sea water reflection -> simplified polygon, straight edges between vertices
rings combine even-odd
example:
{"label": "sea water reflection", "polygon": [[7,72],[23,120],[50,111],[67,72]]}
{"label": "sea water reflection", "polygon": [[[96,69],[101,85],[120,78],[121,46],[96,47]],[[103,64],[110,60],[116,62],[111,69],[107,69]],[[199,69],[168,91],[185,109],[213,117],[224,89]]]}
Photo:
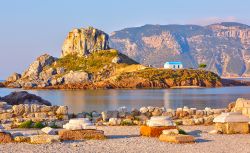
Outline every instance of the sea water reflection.
{"label": "sea water reflection", "polygon": [[[67,105],[71,111],[76,113],[84,111],[91,111],[95,110],[100,112],[106,110],[114,110],[122,106],[128,107],[129,109],[134,108],[139,108],[143,106],[154,106],[170,108],[176,108],[186,106],[191,107],[195,107],[201,109],[207,107],[218,108],[225,107],[231,102],[235,100],[239,97],[248,98],[250,99],[250,87],[225,87],[221,88],[212,88],[190,89],[171,89],[129,90],[30,90],[29,92],[33,93],[40,96],[45,99],[51,101],[53,105]],[[6,95],[13,91],[19,90],[21,89],[12,89],[2,88],[0,91],[0,96]]]}

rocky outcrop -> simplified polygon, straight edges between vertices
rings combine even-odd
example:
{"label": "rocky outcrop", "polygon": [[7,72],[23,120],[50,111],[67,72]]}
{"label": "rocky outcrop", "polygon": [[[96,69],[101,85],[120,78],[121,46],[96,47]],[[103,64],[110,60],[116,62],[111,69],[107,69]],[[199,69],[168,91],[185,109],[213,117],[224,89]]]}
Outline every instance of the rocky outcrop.
{"label": "rocky outcrop", "polygon": [[45,100],[40,97],[33,94],[31,94],[25,91],[20,91],[22,92],[13,92],[8,95],[4,96],[5,97],[0,98],[0,100],[4,101],[11,105],[26,104],[31,104],[46,105],[50,106],[52,104],[49,101]]}
{"label": "rocky outcrop", "polygon": [[62,50],[62,54],[61,56],[63,57],[70,54],[77,54],[78,56],[82,56],[87,55],[96,51],[101,50],[105,50],[109,49],[108,36],[107,34],[100,30],[96,29],[92,27],[89,27],[85,29],[84,28],[78,29],[74,29],[70,32],[69,33],[63,44]]}
{"label": "rocky outcrop", "polygon": [[14,82],[21,78],[21,74],[15,73],[14,73],[6,79],[8,80],[6,81],[10,82]]}
{"label": "rocky outcrop", "polygon": [[26,69],[22,75],[15,73],[8,77],[6,82],[5,83],[6,87],[19,88],[23,87],[26,88],[40,87],[44,87],[48,86],[53,75],[57,74],[57,70],[52,68],[49,68],[53,63],[57,61],[57,58],[54,57],[47,54],[45,54],[40,56],[31,64],[30,65],[27,70]]}
{"label": "rocky outcrop", "polygon": [[22,74],[22,78],[28,78],[30,80],[40,79],[39,74],[43,71],[46,66],[49,66],[57,60],[58,59],[47,54],[45,54],[40,56],[29,66],[29,68]]}
{"label": "rocky outcrop", "polygon": [[215,72],[222,76],[227,77],[250,76],[250,27],[247,25],[236,23],[220,23],[207,26],[187,25],[146,25],[141,27],[131,28],[127,28],[119,31],[113,32],[110,38],[110,46],[119,50],[140,63],[157,67],[163,67],[163,64],[167,61],[182,61],[185,68],[197,68],[200,63],[207,63],[207,70]]}
{"label": "rocky outcrop", "polygon": [[69,74],[64,75],[64,83],[67,84],[77,84],[81,83],[88,82],[91,80],[91,75],[83,71],[76,71],[74,72],[72,71],[68,73]]}

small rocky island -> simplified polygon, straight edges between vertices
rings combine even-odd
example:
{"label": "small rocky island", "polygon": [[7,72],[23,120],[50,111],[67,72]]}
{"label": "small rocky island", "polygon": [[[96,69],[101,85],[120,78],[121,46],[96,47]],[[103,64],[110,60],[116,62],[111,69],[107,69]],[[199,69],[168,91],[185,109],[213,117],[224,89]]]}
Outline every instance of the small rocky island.
{"label": "small rocky island", "polygon": [[[74,29],[69,33],[63,44],[60,58],[56,58],[47,54],[39,56],[22,74],[14,73],[9,77],[7,78],[5,82],[0,84],[0,87],[17,88],[35,88],[40,89],[44,88],[51,89],[93,89],[132,88],[167,88],[184,86],[203,87],[219,87],[223,85],[234,85],[235,82],[224,81],[216,74],[212,72],[199,69],[181,69],[177,70],[154,68],[145,66],[140,64],[114,49],[109,47],[109,36],[104,32],[89,26],[88,28]],[[242,83],[238,83],[238,85],[246,85]]]}

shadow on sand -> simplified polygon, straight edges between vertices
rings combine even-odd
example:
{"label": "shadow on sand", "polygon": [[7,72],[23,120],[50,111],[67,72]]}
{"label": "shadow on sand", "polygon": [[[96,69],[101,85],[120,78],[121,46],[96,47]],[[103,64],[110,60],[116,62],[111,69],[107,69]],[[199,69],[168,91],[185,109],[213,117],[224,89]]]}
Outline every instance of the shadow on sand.
{"label": "shadow on sand", "polygon": [[196,141],[196,143],[200,143],[209,142],[213,140],[209,140],[198,138],[202,136],[201,135],[202,131],[198,130],[193,130],[195,131],[188,132],[188,134],[193,136],[196,137],[195,143]]}
{"label": "shadow on sand", "polygon": [[127,138],[140,137],[140,135],[110,135],[106,137],[109,139],[118,139]]}

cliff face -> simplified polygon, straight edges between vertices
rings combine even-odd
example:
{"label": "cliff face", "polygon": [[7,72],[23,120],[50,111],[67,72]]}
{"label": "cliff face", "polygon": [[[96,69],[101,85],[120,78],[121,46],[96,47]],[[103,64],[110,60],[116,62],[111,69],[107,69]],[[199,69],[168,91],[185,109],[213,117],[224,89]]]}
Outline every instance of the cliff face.
{"label": "cliff face", "polygon": [[210,25],[205,27],[194,25],[146,25],[141,27],[129,28],[119,31],[113,32],[110,38],[110,46],[117,49],[128,56],[145,65],[151,65],[157,67],[163,67],[163,64],[167,61],[183,61],[185,68],[197,68],[200,63],[207,63],[207,69],[217,73],[222,76],[227,77],[246,76],[250,76],[250,28],[249,26],[237,23],[221,23]]}
{"label": "cliff face", "polygon": [[76,54],[79,56],[83,56],[99,50],[104,50],[109,49],[108,39],[108,35],[102,31],[94,28],[93,27],[89,27],[87,28],[75,29],[70,32],[69,33],[63,44],[62,49],[62,53],[61,57],[63,57],[70,54]]}

